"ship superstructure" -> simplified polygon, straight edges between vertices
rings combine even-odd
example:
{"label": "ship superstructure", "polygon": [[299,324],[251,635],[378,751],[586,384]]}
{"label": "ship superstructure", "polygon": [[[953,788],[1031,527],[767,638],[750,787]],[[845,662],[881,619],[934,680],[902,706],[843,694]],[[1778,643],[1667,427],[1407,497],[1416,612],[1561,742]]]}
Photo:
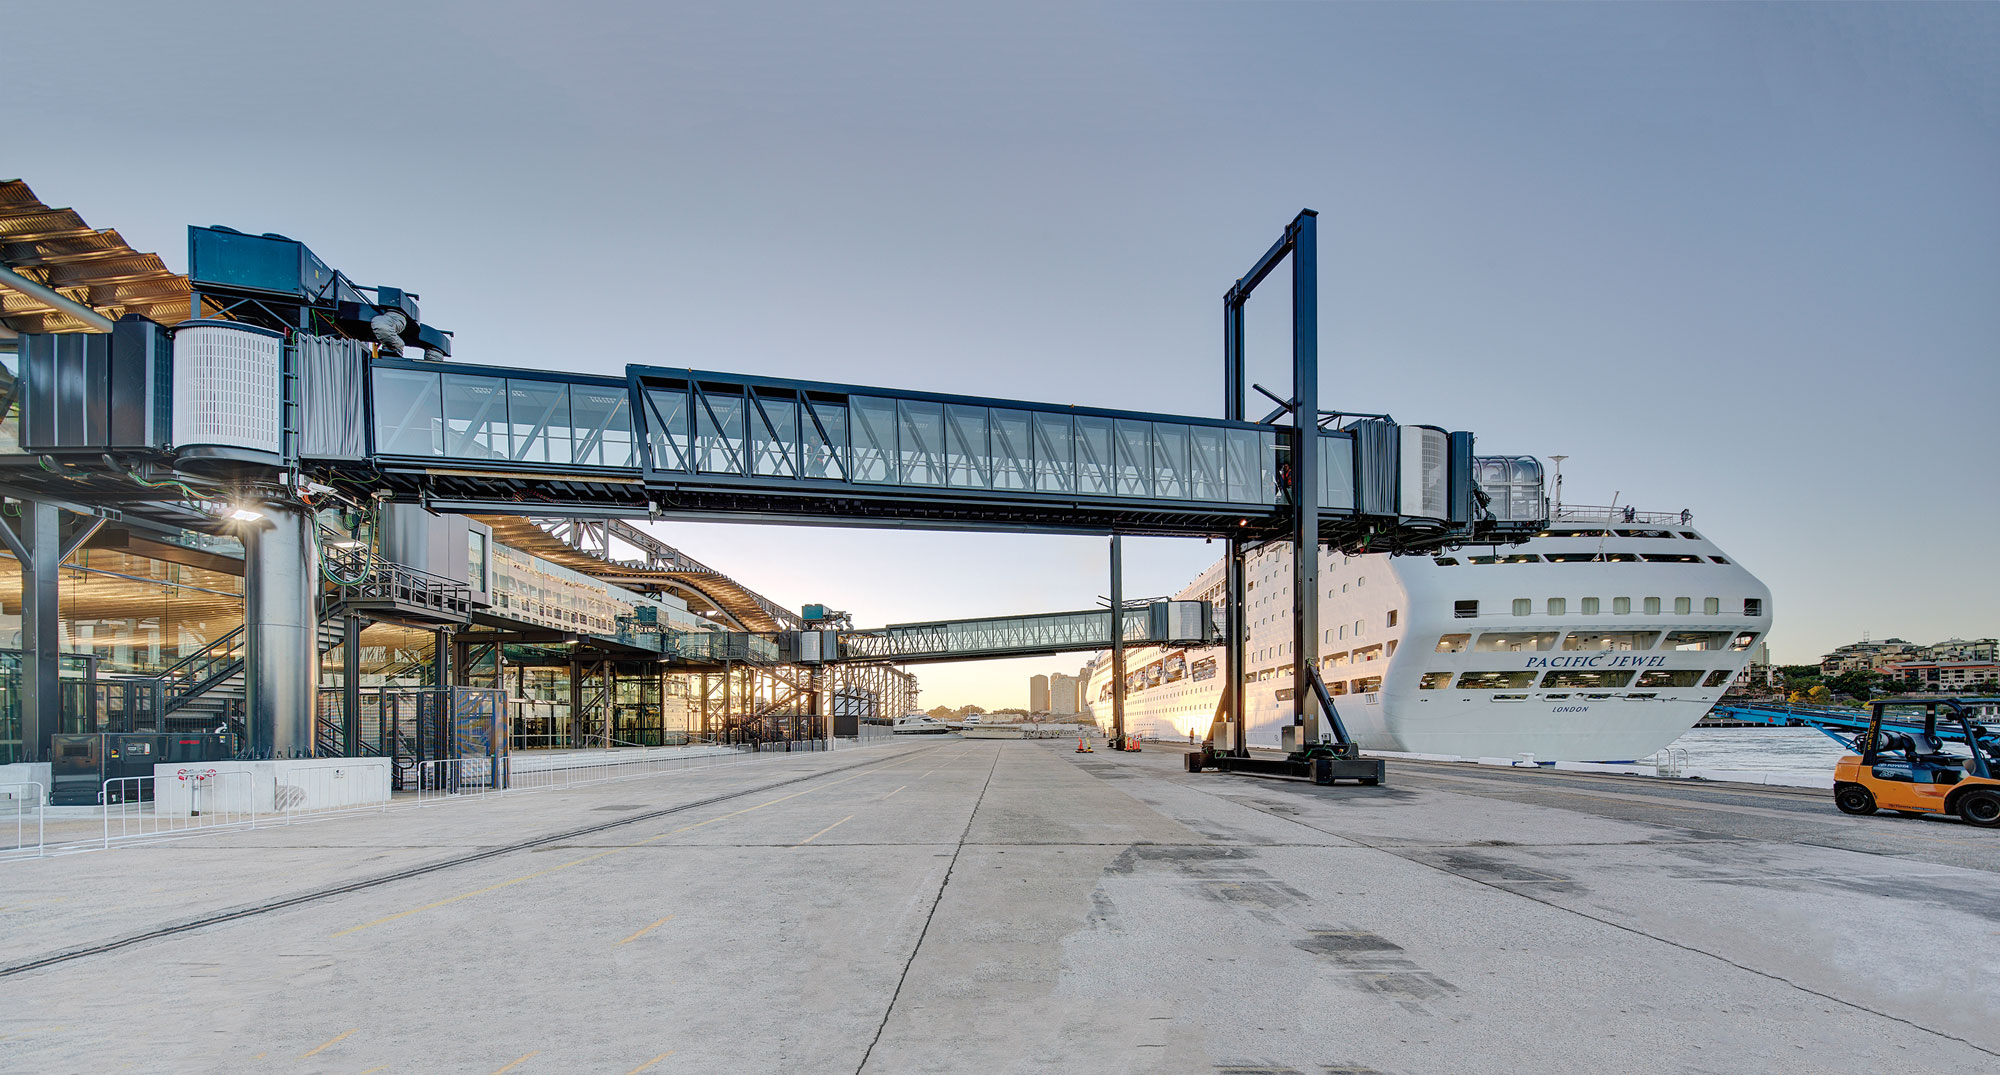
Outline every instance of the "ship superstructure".
{"label": "ship superstructure", "polygon": [[[1770,629],[1770,590],[1693,526],[1690,512],[1652,513],[1623,508],[1567,506],[1554,510],[1548,528],[1521,544],[1463,547],[1433,556],[1350,555],[1322,550],[1318,665],[1348,730],[1365,748],[1474,757],[1532,754],[1539,760],[1621,760],[1647,756],[1678,737],[1714,705]],[[1247,560],[1246,725],[1250,745],[1276,748],[1292,710],[1290,548],[1279,544],[1252,553]],[[1221,695],[1224,651],[1213,648],[1128,653],[1127,728],[1145,734],[1204,737]],[[1107,718],[1110,702],[1109,659],[1098,658],[1085,693],[1095,717]],[[1221,603],[1226,565],[1218,561],[1177,596]]]}

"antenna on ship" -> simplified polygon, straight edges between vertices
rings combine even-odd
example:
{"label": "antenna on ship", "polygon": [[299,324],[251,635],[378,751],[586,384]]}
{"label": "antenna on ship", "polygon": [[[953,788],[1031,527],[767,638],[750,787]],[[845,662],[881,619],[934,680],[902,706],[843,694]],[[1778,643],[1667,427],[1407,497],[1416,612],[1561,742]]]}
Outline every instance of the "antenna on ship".
{"label": "antenna on ship", "polygon": [[1570,457],[1566,455],[1557,454],[1549,457],[1555,465],[1554,500],[1554,507],[1553,514],[1559,515],[1561,507],[1562,480],[1561,469],[1562,462]]}

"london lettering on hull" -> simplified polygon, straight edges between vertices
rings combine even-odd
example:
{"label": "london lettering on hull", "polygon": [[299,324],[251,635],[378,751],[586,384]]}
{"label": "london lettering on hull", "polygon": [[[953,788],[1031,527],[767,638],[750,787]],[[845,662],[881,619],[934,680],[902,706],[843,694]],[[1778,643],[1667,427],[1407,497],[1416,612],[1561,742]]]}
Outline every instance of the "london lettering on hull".
{"label": "london lettering on hull", "polygon": [[1526,668],[1646,668],[1663,666],[1668,658],[1662,656],[1652,656],[1609,654],[1595,654],[1597,655],[1538,658],[1527,658]]}

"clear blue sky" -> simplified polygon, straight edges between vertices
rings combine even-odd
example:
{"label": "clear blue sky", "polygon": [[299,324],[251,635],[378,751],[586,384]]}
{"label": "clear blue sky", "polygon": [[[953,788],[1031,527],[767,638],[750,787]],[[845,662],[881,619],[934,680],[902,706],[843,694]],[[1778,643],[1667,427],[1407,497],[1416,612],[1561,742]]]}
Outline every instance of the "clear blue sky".
{"label": "clear blue sky", "polygon": [[[1033,8],[400,2],[344,5],[6,5],[10,121],[0,170],[184,268],[184,225],[217,223],[296,236],[360,280],[413,288],[468,361],[612,371],[634,361],[1141,409],[1218,413],[1220,294],[1302,205],[1322,213],[1322,403],[1477,431],[1486,452],[1566,453],[1569,499],[1693,510],[1706,530],[1774,588],[1777,657],[1802,661],[1865,630],[1920,640],[2000,634],[1995,408],[2000,397],[2000,8],[1993,5],[1420,5],[1082,4]],[[870,623],[1089,605],[1104,589],[1101,540],[668,525],[668,538],[789,604],[824,600]],[[926,703],[1023,704],[1030,671],[1073,669],[1081,659],[925,669]],[[1130,548],[1128,593],[1171,592],[1213,556],[1201,543],[1149,541]],[[1256,358],[1275,374],[1281,310],[1257,306],[1251,328]]]}

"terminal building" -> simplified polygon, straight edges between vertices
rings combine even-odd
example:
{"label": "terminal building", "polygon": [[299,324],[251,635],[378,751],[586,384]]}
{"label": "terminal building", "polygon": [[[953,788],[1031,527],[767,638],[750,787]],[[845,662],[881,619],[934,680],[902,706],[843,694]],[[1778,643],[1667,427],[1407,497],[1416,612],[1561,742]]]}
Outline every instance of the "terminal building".
{"label": "terminal building", "polygon": [[[231,303],[277,307],[277,294],[200,285],[67,210],[45,206],[19,181],[0,183],[0,513],[0,765],[46,760],[48,736],[141,731],[221,732],[231,751],[274,757],[424,754],[418,711],[442,690],[485,691],[513,749],[805,741],[831,733],[833,718],[895,717],[917,707],[916,677],[888,663],[807,668],[784,642],[811,625],[798,614],[626,521],[430,512],[421,504],[363,500],[254,464],[261,436],[278,462],[296,453],[296,399],[279,382],[284,367],[243,350],[266,340],[276,356],[281,334]],[[363,296],[300,243],[199,228],[190,255],[220,278],[274,265],[402,322],[410,354],[441,358],[450,338],[418,321],[414,297],[385,287]],[[310,742],[252,728],[256,694],[290,683],[309,713]],[[541,451],[579,459],[603,444],[565,398],[562,414],[533,428]],[[293,331],[285,340],[286,362],[302,365],[382,352],[386,345]],[[130,504],[85,492],[65,470],[83,462],[129,481]],[[169,426],[177,456],[164,454]]]}

